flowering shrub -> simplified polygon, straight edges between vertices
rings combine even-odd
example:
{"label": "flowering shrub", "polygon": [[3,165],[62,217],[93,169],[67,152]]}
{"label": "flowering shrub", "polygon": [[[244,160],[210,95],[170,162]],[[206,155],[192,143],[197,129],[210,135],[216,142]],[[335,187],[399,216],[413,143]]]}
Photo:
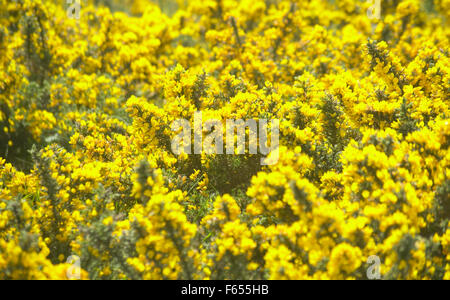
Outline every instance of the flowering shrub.
{"label": "flowering shrub", "polygon": [[[80,19],[67,17],[67,6],[56,0],[0,0],[0,279],[67,279],[71,256],[80,257],[80,279],[367,279],[368,257],[379,257],[381,278],[387,279],[450,279],[450,79],[449,24],[450,0],[415,0],[381,1],[380,19],[367,17],[373,1],[281,0],[213,0],[163,1],[162,8],[150,1],[81,1]],[[204,121],[280,119],[280,143],[278,164],[261,165],[261,154],[244,153],[239,155],[197,153],[176,155],[171,150],[173,121],[184,119],[194,124],[194,114],[201,110]]]}

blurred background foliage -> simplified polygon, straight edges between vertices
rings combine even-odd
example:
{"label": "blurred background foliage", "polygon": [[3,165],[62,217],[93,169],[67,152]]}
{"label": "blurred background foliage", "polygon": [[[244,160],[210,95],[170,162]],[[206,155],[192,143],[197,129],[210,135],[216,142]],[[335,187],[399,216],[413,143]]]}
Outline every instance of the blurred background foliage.
{"label": "blurred background foliage", "polygon": [[[113,11],[122,11],[128,13],[132,15],[140,15],[150,3],[156,4],[160,7],[162,11],[169,15],[175,13],[178,8],[186,5],[189,0],[81,0],[98,5],[103,5],[110,8]],[[429,13],[434,12],[434,0],[423,0],[422,2],[424,7]],[[385,0],[381,2],[382,5],[382,9],[388,10],[392,4],[397,5],[399,1],[395,0]],[[339,2],[346,2],[341,0],[328,0],[330,3],[335,4]],[[274,3],[279,2],[276,0],[266,0],[266,3]],[[200,2],[204,0],[202,0],[194,0]]]}
{"label": "blurred background foliage", "polygon": [[169,15],[171,15],[178,9],[179,5],[183,5],[184,0],[123,0],[88,0],[88,2],[99,6],[103,5],[110,8],[113,11],[122,11],[128,13],[132,15],[140,15],[150,3],[155,3],[160,7],[162,11]]}

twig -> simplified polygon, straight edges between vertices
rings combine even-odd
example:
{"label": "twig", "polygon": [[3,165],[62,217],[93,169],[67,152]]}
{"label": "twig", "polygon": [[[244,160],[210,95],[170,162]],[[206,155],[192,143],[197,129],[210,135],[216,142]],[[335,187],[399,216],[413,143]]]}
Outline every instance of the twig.
{"label": "twig", "polygon": [[10,138],[8,133],[8,143],[7,141],[6,146],[5,157],[3,158],[7,159],[9,152],[9,144]]}
{"label": "twig", "polygon": [[204,175],[203,175],[198,179],[197,180],[189,190],[187,193],[188,196],[190,193],[198,184],[204,177]]}
{"label": "twig", "polygon": [[236,23],[236,19],[232,16],[233,17],[230,17],[231,24],[233,27],[234,33],[236,37],[236,38],[239,48],[242,48],[242,43],[239,35],[238,28]]}

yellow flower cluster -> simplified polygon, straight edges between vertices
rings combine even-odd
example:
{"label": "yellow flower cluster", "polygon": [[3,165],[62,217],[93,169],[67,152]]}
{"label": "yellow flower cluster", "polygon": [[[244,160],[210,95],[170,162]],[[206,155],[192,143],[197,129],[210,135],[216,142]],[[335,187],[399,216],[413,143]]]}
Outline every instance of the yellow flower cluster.
{"label": "yellow flower cluster", "polygon": [[[79,279],[368,279],[369,257],[378,257],[381,279],[450,279],[450,33],[448,0],[415,0],[381,1],[381,19],[368,18],[371,1],[285,0],[168,0],[160,7],[150,0],[112,0],[80,2],[80,19],[68,18],[68,7],[55,0],[0,0],[0,279],[73,279],[76,273]],[[250,154],[248,138],[244,155],[195,153],[175,155],[170,144],[178,132],[172,131],[173,121],[184,119],[194,124],[194,115],[201,110],[204,123],[209,120],[280,120],[279,163],[269,166],[261,166],[262,154]],[[74,271],[73,256],[80,257],[80,272]]]}

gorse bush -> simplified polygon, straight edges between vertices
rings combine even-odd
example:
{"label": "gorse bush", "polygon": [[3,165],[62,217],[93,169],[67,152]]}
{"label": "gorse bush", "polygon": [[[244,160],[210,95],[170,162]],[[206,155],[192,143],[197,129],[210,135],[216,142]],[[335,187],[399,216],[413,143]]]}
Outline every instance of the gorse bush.
{"label": "gorse bush", "polygon": [[[367,17],[374,1],[278,0],[215,0],[159,1],[127,1],[81,1],[80,19],[68,18],[68,6],[63,1],[39,0],[0,0],[0,279],[66,279],[73,268],[73,257],[80,257],[81,279],[367,279],[368,257],[378,256],[382,279],[450,279],[450,117],[449,0],[415,0],[381,1],[380,19]],[[211,154],[174,155],[171,148],[173,121],[183,118],[191,122],[198,110],[206,120],[280,119],[279,163],[267,166],[260,164],[261,155],[247,152],[243,155]]]}

